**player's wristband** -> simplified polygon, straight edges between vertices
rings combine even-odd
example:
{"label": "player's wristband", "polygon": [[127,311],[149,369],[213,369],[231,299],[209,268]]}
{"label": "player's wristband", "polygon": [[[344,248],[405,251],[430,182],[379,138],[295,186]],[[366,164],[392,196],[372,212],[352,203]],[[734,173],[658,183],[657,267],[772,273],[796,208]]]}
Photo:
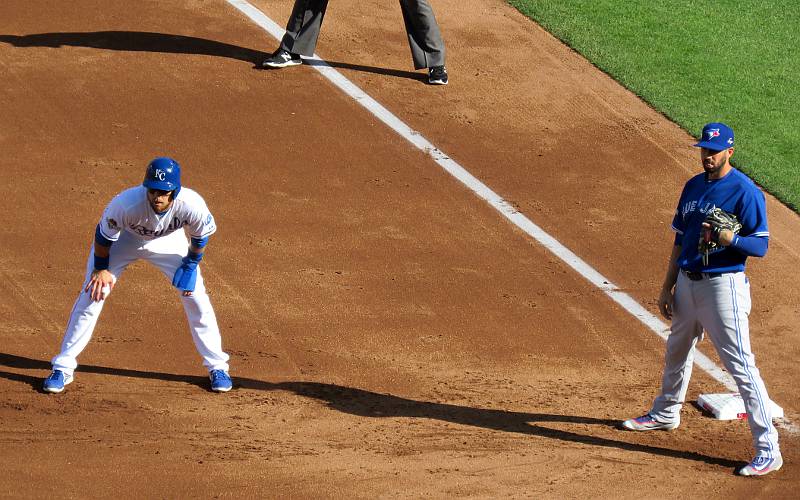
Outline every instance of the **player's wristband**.
{"label": "player's wristband", "polygon": [[94,257],[94,269],[98,271],[107,270],[109,266],[110,257],[101,257],[95,254]]}

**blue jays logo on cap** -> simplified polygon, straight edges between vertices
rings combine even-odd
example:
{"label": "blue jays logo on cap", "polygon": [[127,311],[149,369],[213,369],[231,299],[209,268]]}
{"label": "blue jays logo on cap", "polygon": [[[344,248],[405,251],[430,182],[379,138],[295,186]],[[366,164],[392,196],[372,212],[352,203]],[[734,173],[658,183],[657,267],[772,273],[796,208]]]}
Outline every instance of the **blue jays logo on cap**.
{"label": "blue jays logo on cap", "polygon": [[701,141],[693,146],[709,149],[713,151],[721,151],[730,148],[734,146],[734,134],[732,129],[723,123],[716,122],[707,124],[703,129],[701,136]]}

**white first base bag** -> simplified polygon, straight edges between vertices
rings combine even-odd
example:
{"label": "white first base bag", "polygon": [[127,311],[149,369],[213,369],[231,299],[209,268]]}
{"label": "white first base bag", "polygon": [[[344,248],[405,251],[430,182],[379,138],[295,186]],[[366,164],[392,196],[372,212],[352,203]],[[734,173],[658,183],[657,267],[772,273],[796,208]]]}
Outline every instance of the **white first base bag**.
{"label": "white first base bag", "polygon": [[[747,419],[747,415],[745,410],[743,401],[740,394],[736,393],[721,393],[719,394],[703,394],[698,397],[697,404],[698,406],[712,415],[719,420]],[[771,401],[772,415],[773,419],[784,418],[784,412],[780,406]]]}

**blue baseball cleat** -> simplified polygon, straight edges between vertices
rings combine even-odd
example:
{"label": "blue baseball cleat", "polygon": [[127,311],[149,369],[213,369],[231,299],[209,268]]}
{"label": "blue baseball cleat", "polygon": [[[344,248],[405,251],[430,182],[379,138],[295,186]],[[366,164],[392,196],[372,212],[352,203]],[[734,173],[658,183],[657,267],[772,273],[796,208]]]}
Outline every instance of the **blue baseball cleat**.
{"label": "blue baseball cleat", "polygon": [[44,380],[43,387],[43,391],[50,393],[59,393],[63,391],[66,385],[70,384],[73,380],[73,375],[67,374],[60,370],[55,370]]}
{"label": "blue baseball cleat", "polygon": [[219,369],[209,371],[209,375],[211,382],[211,390],[215,392],[227,392],[231,390],[233,386],[232,379],[226,371]]}

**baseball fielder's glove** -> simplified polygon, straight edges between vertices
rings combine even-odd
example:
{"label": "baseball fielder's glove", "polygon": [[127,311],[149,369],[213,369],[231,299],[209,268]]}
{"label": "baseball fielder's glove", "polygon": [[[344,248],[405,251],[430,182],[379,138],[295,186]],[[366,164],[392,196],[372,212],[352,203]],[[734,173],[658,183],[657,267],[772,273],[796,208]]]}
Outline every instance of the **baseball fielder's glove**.
{"label": "baseball fielder's glove", "polygon": [[698,243],[698,249],[703,257],[703,264],[707,266],[709,252],[719,247],[719,239],[721,231],[728,230],[736,234],[741,230],[742,226],[735,215],[726,212],[719,208],[715,208],[707,213],[704,223],[711,227],[705,228]]}

